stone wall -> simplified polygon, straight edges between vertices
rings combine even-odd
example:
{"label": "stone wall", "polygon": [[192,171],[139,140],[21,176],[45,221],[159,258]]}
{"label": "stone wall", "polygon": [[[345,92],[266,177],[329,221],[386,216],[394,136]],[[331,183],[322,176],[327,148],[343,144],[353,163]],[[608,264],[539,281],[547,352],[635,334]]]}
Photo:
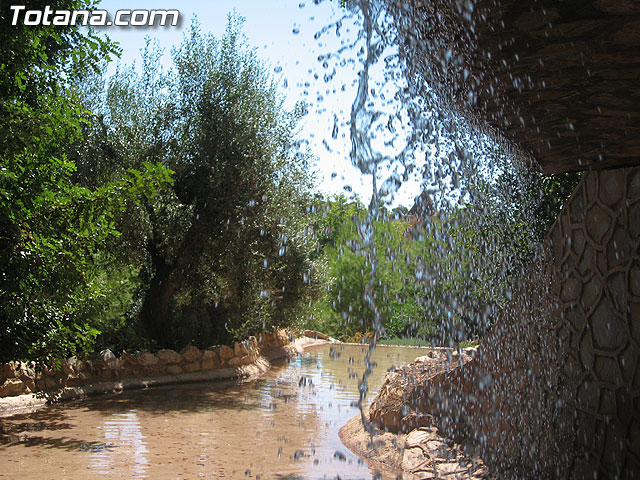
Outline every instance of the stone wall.
{"label": "stone wall", "polygon": [[111,380],[144,377],[155,377],[238,368],[255,363],[261,356],[274,357],[276,352],[289,344],[289,336],[283,329],[272,332],[266,332],[242,342],[236,342],[233,347],[223,346],[202,351],[195,346],[189,345],[180,352],[166,349],[153,353],[144,352],[135,356],[123,351],[119,358],[109,350],[104,350],[94,358],[85,360],[74,357],[62,361],[58,367],[36,370],[33,364],[15,361],[0,365],[0,397],[5,397],[36,393],[44,393],[58,391],[67,387],[80,387]]}
{"label": "stone wall", "polygon": [[[473,445],[492,470],[502,478],[640,478],[640,167],[586,172],[571,198],[559,216],[527,277],[514,286],[514,296],[510,306],[494,325],[472,361],[461,367],[432,376],[425,382],[409,382],[403,393],[403,416],[432,414],[441,429],[450,436]],[[381,419],[382,426],[393,428]]]}
{"label": "stone wall", "polygon": [[562,281],[553,293],[559,304],[562,321],[557,331],[561,343],[560,374],[571,393],[571,407],[575,414],[575,425],[573,469],[575,477],[590,478],[597,472],[599,478],[640,478],[640,167],[585,173],[571,200],[559,217],[550,233],[555,267],[560,271]]}

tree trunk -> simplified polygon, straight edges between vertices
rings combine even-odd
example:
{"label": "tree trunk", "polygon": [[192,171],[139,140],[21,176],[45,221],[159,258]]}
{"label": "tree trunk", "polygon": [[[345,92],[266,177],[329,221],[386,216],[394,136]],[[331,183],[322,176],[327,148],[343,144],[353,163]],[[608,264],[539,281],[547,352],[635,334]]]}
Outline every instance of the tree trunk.
{"label": "tree trunk", "polygon": [[164,257],[151,240],[148,245],[147,249],[151,257],[154,274],[151,283],[144,300],[140,313],[140,319],[146,330],[148,337],[156,342],[159,347],[175,347],[171,343],[171,329],[169,315],[170,301],[177,288],[175,280],[170,277],[174,269],[173,266],[167,263]]}

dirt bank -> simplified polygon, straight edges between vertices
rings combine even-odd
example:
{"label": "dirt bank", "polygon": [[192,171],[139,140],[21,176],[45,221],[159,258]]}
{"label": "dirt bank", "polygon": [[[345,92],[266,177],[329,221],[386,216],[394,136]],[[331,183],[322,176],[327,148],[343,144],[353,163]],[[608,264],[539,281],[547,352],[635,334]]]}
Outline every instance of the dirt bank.
{"label": "dirt bank", "polygon": [[[424,356],[417,358],[415,362],[389,373],[371,407],[365,414],[366,421],[369,422],[369,414],[375,415],[377,425],[388,423],[396,434],[372,425],[372,434],[364,428],[361,416],[353,417],[339,432],[342,442],[352,451],[364,460],[372,467],[383,471],[399,473],[406,479],[430,478],[453,479],[471,479],[490,478],[481,459],[467,454],[464,447],[443,436],[438,429],[436,419],[429,415],[420,415],[406,410],[406,397],[412,391],[414,386],[427,382],[432,378],[455,367],[455,365],[469,360],[444,349],[435,349]],[[470,357],[471,351],[464,355]]]}

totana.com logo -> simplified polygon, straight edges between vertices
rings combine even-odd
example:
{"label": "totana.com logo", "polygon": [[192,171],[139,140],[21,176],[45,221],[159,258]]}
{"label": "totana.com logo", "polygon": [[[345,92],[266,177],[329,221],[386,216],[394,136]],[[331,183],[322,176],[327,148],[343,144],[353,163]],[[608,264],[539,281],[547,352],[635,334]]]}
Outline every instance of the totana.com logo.
{"label": "totana.com logo", "polygon": [[131,10],[124,9],[116,11],[113,20],[106,10],[53,10],[49,5],[42,10],[26,10],[25,5],[13,5],[9,8],[12,12],[12,25],[24,24],[30,26],[49,25],[72,26],[78,25],[87,26],[164,26],[168,25],[173,26],[178,25],[180,12],[176,10],[147,10],[143,9]]}

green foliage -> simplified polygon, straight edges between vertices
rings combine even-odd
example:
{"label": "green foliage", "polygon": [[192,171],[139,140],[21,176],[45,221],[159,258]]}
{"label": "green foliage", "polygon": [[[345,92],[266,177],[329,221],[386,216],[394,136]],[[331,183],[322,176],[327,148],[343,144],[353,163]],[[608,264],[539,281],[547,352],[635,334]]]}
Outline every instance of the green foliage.
{"label": "green foliage", "polygon": [[[151,197],[168,178],[166,170],[148,163],[140,171],[128,170],[121,178],[94,188],[79,186],[72,181],[77,166],[69,156],[72,146],[81,139],[83,126],[90,124],[87,113],[65,79],[82,73],[116,50],[110,43],[91,34],[84,36],[73,28],[9,26],[3,23],[0,32],[0,190],[0,361],[21,358],[42,359],[46,356],[63,357],[89,348],[99,332],[84,314],[101,295],[93,280],[98,270],[94,258],[118,232],[115,222],[125,207]],[[85,2],[58,2],[58,7],[84,8]]]}

